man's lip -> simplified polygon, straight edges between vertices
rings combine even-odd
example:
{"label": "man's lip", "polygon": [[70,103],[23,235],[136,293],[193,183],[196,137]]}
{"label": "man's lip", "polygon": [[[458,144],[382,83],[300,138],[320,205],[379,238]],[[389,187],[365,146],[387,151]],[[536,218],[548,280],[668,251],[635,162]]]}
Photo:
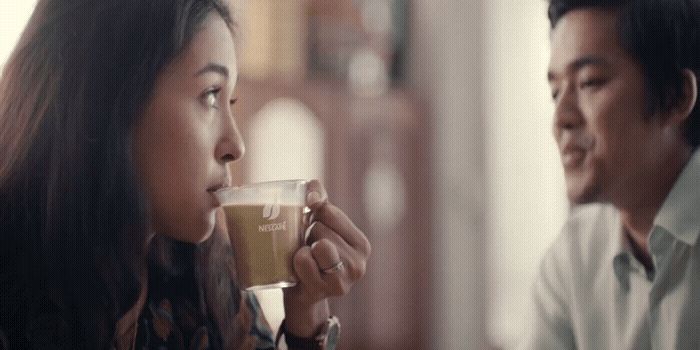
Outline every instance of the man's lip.
{"label": "man's lip", "polygon": [[588,151],[583,148],[571,145],[567,145],[562,149],[561,154],[561,159],[563,164],[565,168],[570,168],[575,167],[581,163],[585,158]]}
{"label": "man's lip", "polygon": [[568,143],[560,147],[562,155],[581,152],[586,152],[587,150],[579,145],[574,143]]}

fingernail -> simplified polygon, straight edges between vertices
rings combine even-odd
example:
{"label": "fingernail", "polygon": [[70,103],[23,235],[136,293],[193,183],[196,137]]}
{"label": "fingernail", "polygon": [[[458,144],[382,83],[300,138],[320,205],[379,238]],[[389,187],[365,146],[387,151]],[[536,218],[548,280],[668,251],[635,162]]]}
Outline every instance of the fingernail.
{"label": "fingernail", "polygon": [[313,204],[316,203],[321,200],[321,196],[319,192],[313,191],[314,192],[310,192],[307,196],[307,201],[309,204]]}

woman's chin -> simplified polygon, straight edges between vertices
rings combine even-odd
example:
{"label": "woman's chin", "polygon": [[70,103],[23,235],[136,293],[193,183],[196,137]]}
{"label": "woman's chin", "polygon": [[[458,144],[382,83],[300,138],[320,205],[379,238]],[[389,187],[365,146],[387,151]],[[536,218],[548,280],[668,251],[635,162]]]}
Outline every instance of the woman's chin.
{"label": "woman's chin", "polygon": [[[190,243],[197,244],[201,243],[207,240],[211,236],[214,229],[214,221],[212,218],[211,220],[207,219],[202,221],[202,224],[195,228],[193,227],[191,231],[186,233],[186,241]],[[214,217],[213,213],[210,217]]]}
{"label": "woman's chin", "polygon": [[214,230],[216,223],[216,212],[217,211],[213,210],[208,213],[205,221],[204,228],[201,232],[201,234],[196,242],[191,243],[201,243],[205,241],[210,238]]}
{"label": "woman's chin", "polygon": [[168,229],[156,231],[175,240],[188,243],[198,244],[204,242],[210,237],[214,230],[216,220],[215,219],[215,212],[214,210],[201,216],[197,219],[188,220],[187,224],[183,222],[177,225],[173,225]]}
{"label": "woman's chin", "polygon": [[191,242],[197,244],[202,243],[209,239],[211,236],[213,232],[213,226],[212,228],[205,232],[197,241]]}

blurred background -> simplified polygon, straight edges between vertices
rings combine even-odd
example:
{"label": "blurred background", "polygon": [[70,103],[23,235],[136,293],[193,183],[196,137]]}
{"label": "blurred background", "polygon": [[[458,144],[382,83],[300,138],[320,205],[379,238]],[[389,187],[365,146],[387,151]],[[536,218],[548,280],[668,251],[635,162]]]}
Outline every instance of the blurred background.
{"label": "blurred background", "polygon": [[[237,20],[241,74],[237,117],[247,144],[247,157],[232,167],[236,183],[289,178],[322,178],[333,202],[343,209],[369,237],[374,248],[366,277],[345,297],[332,301],[332,310],[342,321],[341,349],[482,349],[513,348],[527,323],[530,289],[541,256],[557,234],[568,209],[558,155],[550,131],[552,110],[546,78],[549,49],[546,1],[489,0],[229,0]],[[35,0],[0,0],[0,66],[10,53],[35,4]],[[284,317],[279,290],[258,295],[275,330]]]}

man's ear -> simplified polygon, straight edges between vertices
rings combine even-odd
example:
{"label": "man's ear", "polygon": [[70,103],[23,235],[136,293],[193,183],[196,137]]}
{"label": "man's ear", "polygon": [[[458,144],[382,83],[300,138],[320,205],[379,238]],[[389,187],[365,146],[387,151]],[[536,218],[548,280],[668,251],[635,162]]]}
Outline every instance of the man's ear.
{"label": "man's ear", "polygon": [[698,97],[698,84],[697,77],[691,69],[685,69],[682,71],[683,81],[682,95],[671,112],[672,114],[668,121],[679,125],[686,121],[696,105]]}

